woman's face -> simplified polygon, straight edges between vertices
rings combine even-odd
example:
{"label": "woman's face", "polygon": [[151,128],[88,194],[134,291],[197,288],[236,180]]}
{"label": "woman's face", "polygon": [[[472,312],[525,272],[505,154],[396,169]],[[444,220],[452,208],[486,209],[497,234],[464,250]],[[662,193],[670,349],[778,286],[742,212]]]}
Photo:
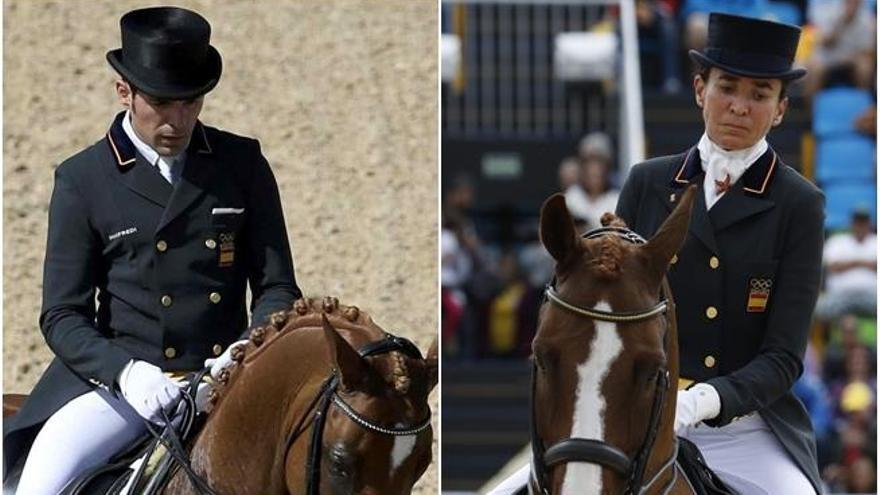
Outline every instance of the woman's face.
{"label": "woman's face", "polygon": [[695,96],[697,104],[702,110],[706,131],[713,142],[727,150],[738,150],[751,147],[767,135],[771,128],[781,124],[788,102],[787,98],[780,99],[782,81],[778,79],[759,79],[737,76],[714,67],[710,69],[708,80],[704,80],[700,75],[694,77]]}

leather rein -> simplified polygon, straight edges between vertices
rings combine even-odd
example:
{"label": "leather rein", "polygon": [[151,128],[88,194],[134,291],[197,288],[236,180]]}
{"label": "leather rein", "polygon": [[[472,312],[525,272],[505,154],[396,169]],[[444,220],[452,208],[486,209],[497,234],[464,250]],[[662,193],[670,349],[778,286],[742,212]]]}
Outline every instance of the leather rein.
{"label": "leather rein", "polygon": [[[641,445],[634,458],[630,459],[621,449],[597,439],[577,438],[566,438],[545,449],[543,440],[538,432],[536,416],[536,400],[537,368],[533,361],[531,383],[531,416],[530,431],[532,450],[532,462],[531,483],[540,495],[551,495],[548,483],[549,469],[559,464],[578,462],[597,464],[610,469],[627,479],[622,495],[643,495],[668,469],[673,468],[673,475],[661,493],[667,494],[675,484],[678,474],[675,464],[678,451],[678,439],[675,438],[672,454],[648,482],[644,483],[645,471],[658,434],[660,418],[669,384],[669,370],[664,368],[658,372],[648,429]],[[667,282],[663,282],[663,298],[654,306],[645,310],[630,312],[607,312],[578,306],[563,299],[556,290],[555,279],[545,289],[546,299],[563,309],[594,320],[618,323],[632,323],[666,315],[669,308],[668,300],[669,288]],[[589,239],[612,235],[632,244],[646,244],[645,239],[629,229],[614,227],[603,227],[585,233],[582,238]],[[668,330],[664,335],[664,347],[667,343]]]}

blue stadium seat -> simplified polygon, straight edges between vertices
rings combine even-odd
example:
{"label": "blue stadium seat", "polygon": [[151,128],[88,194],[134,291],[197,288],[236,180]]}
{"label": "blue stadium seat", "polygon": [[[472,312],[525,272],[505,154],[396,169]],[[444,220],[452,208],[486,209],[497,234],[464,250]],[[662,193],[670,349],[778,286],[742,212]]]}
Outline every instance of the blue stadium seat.
{"label": "blue stadium seat", "polygon": [[853,124],[855,119],[863,112],[874,104],[873,98],[869,92],[854,88],[837,87],[826,89],[816,94],[814,101],[813,120],[813,132],[819,138],[838,134],[855,132]]}
{"label": "blue stadium seat", "polygon": [[698,12],[706,13],[713,12],[718,12],[750,17],[763,17],[762,15],[765,10],[766,0],[685,0],[681,8],[680,13],[681,19],[686,19],[690,14]]}
{"label": "blue stadium seat", "polygon": [[764,7],[764,12],[761,16],[762,19],[799,26],[803,23],[803,15],[800,9],[796,5],[783,1],[767,1]]}
{"label": "blue stadium seat", "polygon": [[833,184],[823,187],[826,198],[826,219],[825,226],[827,231],[839,230],[848,228],[853,211],[863,207],[872,213],[872,222],[876,224],[876,187],[873,181],[870,182],[845,182]]}
{"label": "blue stadium seat", "polygon": [[851,134],[818,139],[816,162],[816,179],[824,187],[838,181],[866,181],[873,184],[876,174],[876,145],[872,139],[861,135]]}

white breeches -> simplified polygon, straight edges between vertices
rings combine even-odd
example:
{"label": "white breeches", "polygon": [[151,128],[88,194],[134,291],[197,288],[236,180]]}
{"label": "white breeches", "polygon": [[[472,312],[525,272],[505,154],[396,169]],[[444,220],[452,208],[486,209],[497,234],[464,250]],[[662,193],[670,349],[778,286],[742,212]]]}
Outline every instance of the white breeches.
{"label": "white breeches", "polygon": [[15,495],[57,495],[68,482],[87,469],[104,463],[146,431],[143,421],[131,407],[121,399],[116,399],[107,391],[97,389],[73,399],[51,416],[39,432],[27,457]]}
{"label": "white breeches", "polygon": [[707,463],[718,475],[724,481],[744,495],[778,495],[795,494],[814,495],[815,491],[808,479],[800,470],[776,438],[759,414],[754,413],[720,428],[714,428],[701,424],[682,431],[680,435],[695,443],[701,451]]}

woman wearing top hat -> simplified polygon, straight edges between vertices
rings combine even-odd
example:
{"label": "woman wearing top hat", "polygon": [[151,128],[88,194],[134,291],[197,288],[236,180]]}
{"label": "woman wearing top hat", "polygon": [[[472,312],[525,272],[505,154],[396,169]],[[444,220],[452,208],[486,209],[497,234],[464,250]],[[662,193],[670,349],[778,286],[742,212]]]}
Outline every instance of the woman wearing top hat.
{"label": "woman wearing top hat", "polygon": [[670,265],[669,278],[676,301],[680,351],[681,382],[675,424],[676,431],[699,446],[709,465],[730,485],[744,494],[805,494],[821,492],[813,431],[805,408],[792,393],[792,386],[801,373],[812,313],[819,292],[825,199],[816,187],[783,162],[765,138],[771,129],[781,123],[788,104],[786,86],[806,73],[803,69],[791,68],[801,31],[796,27],[738,16],[711,14],[707,49],[689,54],[701,69],[694,79],[695,100],[703,115],[706,130],[697,144],[679,155],[656,158],[634,166],[621,192],[617,212],[636,232],[649,238],[667,216],[686,187],[696,185],[699,189],[686,242]]}
{"label": "woman wearing top hat", "polygon": [[199,14],[180,8],[160,7],[132,11],[121,18],[122,48],[107,53],[108,61],[121,77],[114,86],[125,111],[116,116],[104,138],[57,166],[50,208],[40,327],[55,357],[20,411],[4,424],[4,479],[24,460],[17,495],[48,495],[57,493],[81,472],[104,462],[145,431],[145,421],[159,422],[162,410],[169,411],[180,396],[179,388],[162,372],[199,370],[212,358],[215,375],[229,360],[229,347],[245,337],[248,321],[244,288],[250,284],[253,299],[251,326],[262,324],[271,313],[287,308],[300,293],[294,278],[291,254],[276,182],[257,141],[208,127],[198,120],[205,94],[217,84],[221,73],[221,56],[210,43],[210,25]]}

